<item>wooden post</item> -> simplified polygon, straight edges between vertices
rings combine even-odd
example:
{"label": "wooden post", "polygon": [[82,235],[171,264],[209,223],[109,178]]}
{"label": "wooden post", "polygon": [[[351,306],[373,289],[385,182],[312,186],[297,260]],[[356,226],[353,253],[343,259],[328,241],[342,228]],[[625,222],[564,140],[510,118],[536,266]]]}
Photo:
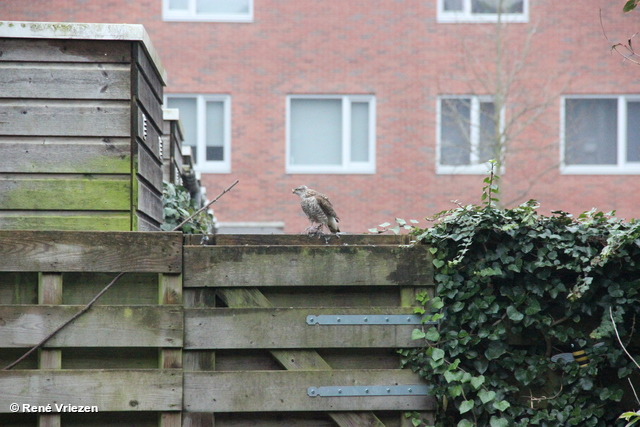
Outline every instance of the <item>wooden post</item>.
{"label": "wooden post", "polygon": [[[159,305],[182,305],[183,300],[182,295],[182,274],[159,274]],[[159,360],[159,365],[160,369],[182,369],[182,349],[160,349]],[[160,412],[159,427],[181,427],[182,423],[182,419],[181,412]]]}
{"label": "wooden post", "polygon": [[[42,305],[58,305],[62,304],[62,273],[39,273],[38,299],[38,303]],[[39,354],[38,363],[39,369],[62,369],[61,356],[61,349],[40,349]],[[38,427],[61,427],[61,418],[60,414],[41,414],[38,418]]]}

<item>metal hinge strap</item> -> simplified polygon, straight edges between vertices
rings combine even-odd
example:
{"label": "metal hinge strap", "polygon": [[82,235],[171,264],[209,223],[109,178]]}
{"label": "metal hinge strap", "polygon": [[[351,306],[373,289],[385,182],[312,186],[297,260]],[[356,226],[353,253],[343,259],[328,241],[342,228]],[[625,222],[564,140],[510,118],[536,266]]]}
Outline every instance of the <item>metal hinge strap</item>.
{"label": "metal hinge strap", "polygon": [[414,395],[427,395],[429,391],[430,387],[426,385],[393,385],[347,386],[335,386],[313,387],[309,387],[307,392],[310,397],[338,397],[361,396]]}
{"label": "metal hinge strap", "polygon": [[307,324],[312,325],[393,325],[410,324],[414,325],[425,324],[436,324],[439,322],[431,321],[423,321],[422,315],[417,314],[395,315],[386,315],[309,315],[306,319]]}

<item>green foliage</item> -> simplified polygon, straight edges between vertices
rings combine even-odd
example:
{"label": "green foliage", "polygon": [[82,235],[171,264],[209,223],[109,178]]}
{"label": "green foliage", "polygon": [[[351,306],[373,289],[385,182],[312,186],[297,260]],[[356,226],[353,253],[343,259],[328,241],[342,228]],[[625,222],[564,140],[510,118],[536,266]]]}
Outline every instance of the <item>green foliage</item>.
{"label": "green foliage", "polygon": [[623,7],[623,12],[628,12],[634,10],[640,1],[640,0],[628,0]]}
{"label": "green foliage", "polygon": [[400,234],[401,230],[406,230],[413,231],[418,223],[418,221],[411,219],[409,221],[412,225],[408,224],[404,219],[399,218],[395,218],[396,226],[389,228],[392,224],[388,222],[378,225],[382,229],[373,228],[367,230],[372,233],[377,234],[385,233],[386,231],[390,231],[397,235]]}
{"label": "green foliage", "polygon": [[[424,349],[402,351],[403,361],[433,385],[432,393],[440,403],[436,426],[601,426],[624,425],[617,417],[626,407],[620,405],[626,380],[634,370],[634,364],[626,358],[616,339],[609,314],[610,306],[622,340],[637,352],[636,316],[640,309],[640,222],[623,222],[611,214],[589,211],[576,218],[560,210],[547,217],[537,213],[537,203],[533,200],[512,209],[497,209],[495,177],[485,179],[483,206],[467,205],[440,213],[433,228],[413,230],[417,241],[429,245],[435,269],[436,297],[430,300],[424,295],[419,296],[428,319],[442,319],[437,327],[424,327],[414,332],[413,338],[424,340]],[[552,355],[585,350],[589,362],[551,360]]]}
{"label": "green foliage", "polygon": [[[184,187],[165,182],[163,184],[163,209],[164,221],[160,229],[167,231],[171,231],[183,221],[195,213],[199,208],[191,198],[189,193]],[[213,216],[205,211],[203,211],[181,227],[180,231],[186,234],[207,234],[212,232],[213,228]]]}

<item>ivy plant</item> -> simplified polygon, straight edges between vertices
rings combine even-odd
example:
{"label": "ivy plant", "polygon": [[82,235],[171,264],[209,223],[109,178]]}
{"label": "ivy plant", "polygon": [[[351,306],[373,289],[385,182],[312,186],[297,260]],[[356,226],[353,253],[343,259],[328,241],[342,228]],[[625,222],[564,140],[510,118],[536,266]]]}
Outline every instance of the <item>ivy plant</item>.
{"label": "ivy plant", "polygon": [[[163,184],[163,209],[164,221],[160,229],[167,231],[171,231],[186,219],[195,213],[199,208],[191,197],[185,187],[165,182]],[[180,230],[186,234],[207,234],[212,232],[214,223],[212,214],[205,211],[203,211],[182,226]]]}
{"label": "ivy plant", "polygon": [[634,364],[625,355],[614,333],[611,316],[615,321],[621,338],[632,354],[637,354],[640,302],[640,222],[624,222],[613,215],[592,210],[575,217],[559,210],[546,217],[537,212],[538,204],[533,200],[511,209],[498,209],[496,177],[491,174],[485,181],[483,203],[479,205],[461,205],[437,215],[434,227],[413,230],[416,242],[430,246],[435,272],[435,296],[419,295],[420,311],[430,320],[440,320],[437,326],[425,326],[414,331],[413,337],[424,342],[424,348],[402,351],[403,361],[432,385],[431,394],[439,401],[436,426],[604,426],[625,425],[618,417],[636,401],[629,397],[627,378],[634,372]]}

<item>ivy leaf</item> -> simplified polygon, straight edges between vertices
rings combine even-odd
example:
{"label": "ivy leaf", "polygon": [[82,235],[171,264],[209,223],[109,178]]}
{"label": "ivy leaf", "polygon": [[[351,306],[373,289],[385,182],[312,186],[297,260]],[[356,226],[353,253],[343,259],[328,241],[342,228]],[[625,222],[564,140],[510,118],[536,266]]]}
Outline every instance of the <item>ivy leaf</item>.
{"label": "ivy leaf", "polygon": [[474,401],[472,400],[463,400],[465,401],[461,402],[459,412],[460,410],[460,414],[464,414],[464,413],[468,412],[473,409],[474,405]]}
{"label": "ivy leaf", "polygon": [[509,421],[506,419],[502,418],[498,418],[494,416],[492,416],[490,420],[490,426],[493,427],[509,427]]}
{"label": "ivy leaf", "polygon": [[504,347],[504,344],[500,342],[492,342],[485,352],[485,357],[487,357],[487,359],[492,360],[496,359],[503,355],[506,351]]}
{"label": "ivy leaf", "polygon": [[480,388],[485,381],[485,377],[483,375],[479,375],[481,376],[473,377],[470,381],[470,383],[476,390]]}
{"label": "ivy leaf", "polygon": [[478,393],[478,396],[482,402],[484,404],[485,404],[495,399],[496,395],[496,392],[483,389]]}
{"label": "ivy leaf", "polygon": [[411,336],[412,340],[418,340],[423,339],[427,336],[426,335],[422,330],[418,329],[414,329]]}
{"label": "ivy leaf", "polygon": [[520,312],[513,306],[509,306],[506,311],[509,318],[510,319],[516,322],[522,321],[524,317],[524,314]]}
{"label": "ivy leaf", "polygon": [[500,411],[503,412],[508,408],[511,406],[510,403],[505,400],[501,400],[503,401],[493,403],[493,406]]}
{"label": "ivy leaf", "polygon": [[[431,327],[427,332],[426,335],[426,339],[432,341],[437,342],[440,338],[440,334],[435,327]],[[412,337],[413,339],[413,335],[412,333]],[[413,330],[416,331],[417,329]]]}
{"label": "ivy leaf", "polygon": [[432,351],[431,358],[434,360],[440,360],[444,358],[445,354],[444,350],[436,348],[433,348]]}
{"label": "ivy leaf", "polygon": [[460,421],[459,421],[457,425],[457,427],[474,427],[474,424],[468,420],[464,419]]}
{"label": "ivy leaf", "polygon": [[433,262],[434,266],[439,269],[440,269],[443,265],[444,267],[445,261],[438,259],[434,259]]}
{"label": "ivy leaf", "polygon": [[385,228],[389,226],[390,225],[392,225],[388,222],[386,222],[384,223],[379,225],[379,227]]}

